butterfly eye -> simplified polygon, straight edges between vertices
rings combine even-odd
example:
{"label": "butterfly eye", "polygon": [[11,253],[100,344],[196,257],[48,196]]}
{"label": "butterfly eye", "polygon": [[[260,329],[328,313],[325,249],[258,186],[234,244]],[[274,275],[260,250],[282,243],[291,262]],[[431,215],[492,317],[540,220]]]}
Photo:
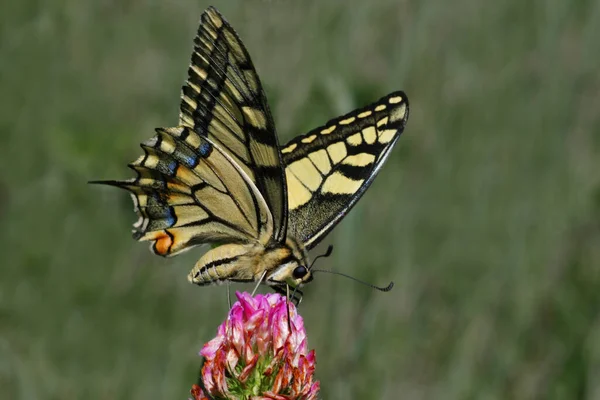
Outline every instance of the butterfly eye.
{"label": "butterfly eye", "polygon": [[304,277],[308,272],[307,268],[303,266],[299,266],[294,269],[292,274],[295,279],[300,279]]}

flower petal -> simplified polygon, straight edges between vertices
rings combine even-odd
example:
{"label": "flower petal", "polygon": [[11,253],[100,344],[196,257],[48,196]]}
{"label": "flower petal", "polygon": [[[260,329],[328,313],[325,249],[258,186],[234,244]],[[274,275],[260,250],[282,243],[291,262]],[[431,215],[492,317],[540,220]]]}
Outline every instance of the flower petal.
{"label": "flower petal", "polygon": [[238,377],[238,380],[243,383],[253,371],[259,359],[259,354],[256,354],[254,358],[248,362]]}
{"label": "flower petal", "polygon": [[192,388],[189,393],[193,396],[191,400],[209,400],[209,399],[204,393],[200,386],[196,384],[195,384],[191,386],[193,387]]}

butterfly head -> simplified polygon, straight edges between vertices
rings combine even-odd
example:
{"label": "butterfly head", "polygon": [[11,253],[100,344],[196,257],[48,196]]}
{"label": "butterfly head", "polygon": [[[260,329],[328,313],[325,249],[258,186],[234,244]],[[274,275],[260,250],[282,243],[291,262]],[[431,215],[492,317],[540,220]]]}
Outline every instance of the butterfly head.
{"label": "butterfly head", "polygon": [[267,284],[278,286],[286,284],[293,288],[299,287],[313,280],[313,276],[307,266],[302,264],[299,260],[287,262],[278,266],[270,273],[266,277]]}
{"label": "butterfly head", "polygon": [[288,238],[285,244],[276,246],[266,251],[272,257],[266,257],[273,259],[274,268],[270,269],[265,278],[266,283],[270,285],[278,286],[286,284],[293,288],[299,287],[306,283],[312,281],[313,277],[309,267],[307,252],[302,245],[292,238]]}

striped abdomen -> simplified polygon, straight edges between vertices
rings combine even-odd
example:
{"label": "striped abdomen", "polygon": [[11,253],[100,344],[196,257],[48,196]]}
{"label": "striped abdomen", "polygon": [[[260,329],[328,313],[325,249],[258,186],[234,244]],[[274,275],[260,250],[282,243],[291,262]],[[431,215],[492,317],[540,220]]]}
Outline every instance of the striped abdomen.
{"label": "striped abdomen", "polygon": [[305,252],[299,249],[295,242],[288,239],[287,244],[265,247],[258,243],[248,244],[224,244],[207,252],[196,264],[188,276],[189,282],[202,286],[226,281],[241,282],[256,282],[260,280],[269,285],[276,285],[287,284],[294,286],[302,284],[305,280],[293,275],[294,270],[300,266],[306,267],[307,262]]}

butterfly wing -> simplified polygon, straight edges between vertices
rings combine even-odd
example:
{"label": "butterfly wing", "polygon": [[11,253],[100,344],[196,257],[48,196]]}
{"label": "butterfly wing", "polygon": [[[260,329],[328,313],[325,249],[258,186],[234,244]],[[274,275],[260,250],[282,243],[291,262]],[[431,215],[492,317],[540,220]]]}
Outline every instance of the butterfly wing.
{"label": "butterfly wing", "polygon": [[247,51],[236,33],[226,20],[211,6],[202,14],[186,84],[182,90],[182,98],[180,110],[180,124],[190,127],[199,134],[208,138],[228,153],[254,183],[263,196],[273,216],[273,239],[281,242],[285,238],[287,219],[286,183],[284,179],[282,161],[273,120],[260,81]]}
{"label": "butterfly wing", "polygon": [[408,102],[404,92],[395,92],[368,106],[330,121],[326,124],[290,141],[282,150],[288,189],[288,206],[289,212],[288,231],[297,239],[302,241],[308,249],[314,247],[345,215],[359,199],[372,182],[403,130],[408,117]]}
{"label": "butterfly wing", "polygon": [[137,173],[137,177],[127,181],[102,181],[92,182],[112,185],[131,191],[136,213],[141,217],[134,227],[134,237],[139,240],[152,241],[152,249],[157,255],[168,256],[176,254],[202,243],[225,243],[261,241],[261,237],[272,235],[272,218],[266,204],[254,184],[229,155],[209,139],[195,133],[188,127],[156,129],[157,135],[141,145],[145,154],[129,165]]}

